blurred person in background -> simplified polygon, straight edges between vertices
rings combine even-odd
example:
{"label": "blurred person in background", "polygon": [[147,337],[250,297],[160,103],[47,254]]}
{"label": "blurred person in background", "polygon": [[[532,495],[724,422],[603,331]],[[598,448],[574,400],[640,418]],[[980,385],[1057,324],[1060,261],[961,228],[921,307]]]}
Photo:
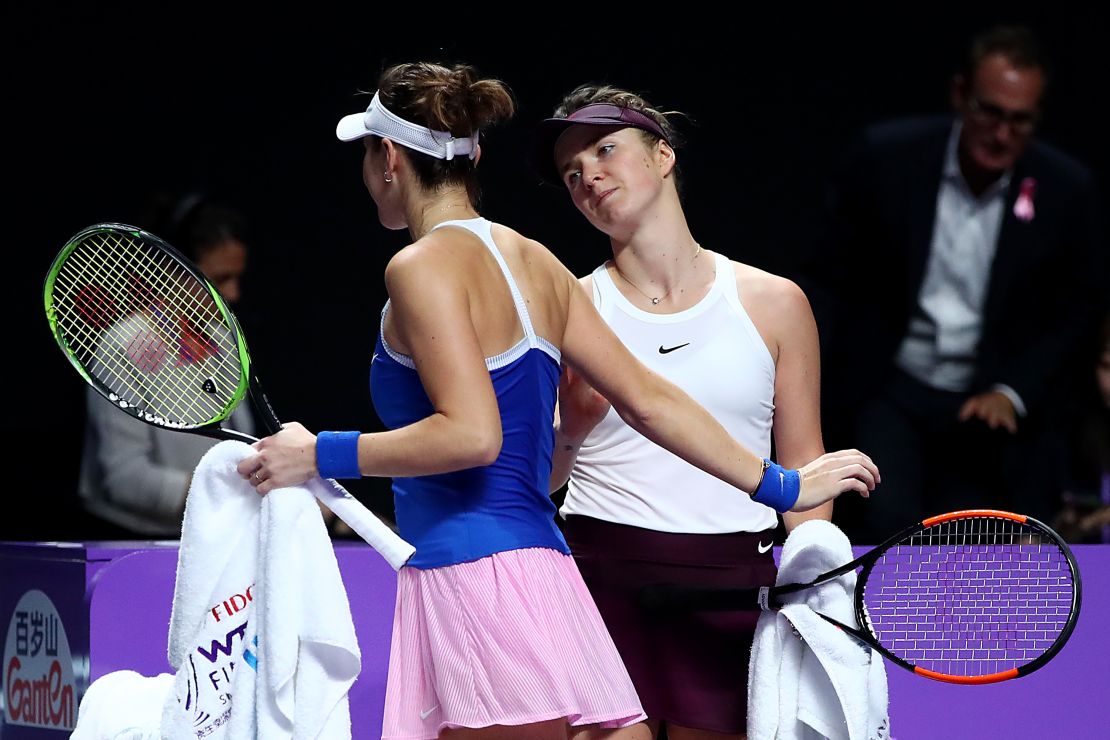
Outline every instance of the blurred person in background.
{"label": "blurred person in background", "polygon": [[1063,380],[1105,297],[1106,249],[1101,239],[1094,177],[1087,167],[1035,137],[1048,80],[1044,55],[1030,30],[1020,27],[995,27],[975,37],[951,86],[952,116],[892,121],[867,128],[850,152],[830,191],[823,239],[800,280],[813,302],[822,341],[826,443],[866,449],[883,472],[884,494],[861,507],[846,498],[833,517],[857,543],[876,543],[905,524],[948,510],[985,507],[1008,509],[1049,521],[1057,503],[1052,454],[1054,427],[1067,398]]}

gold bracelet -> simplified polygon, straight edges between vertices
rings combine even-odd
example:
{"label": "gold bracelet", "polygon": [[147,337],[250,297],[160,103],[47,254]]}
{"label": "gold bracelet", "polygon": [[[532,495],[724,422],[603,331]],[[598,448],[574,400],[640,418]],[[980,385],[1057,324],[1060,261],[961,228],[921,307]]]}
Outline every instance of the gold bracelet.
{"label": "gold bracelet", "polygon": [[758,483],[749,495],[754,496],[759,489],[761,485],[767,470],[771,464],[769,460],[764,458],[765,459],[761,459],[761,471]]}

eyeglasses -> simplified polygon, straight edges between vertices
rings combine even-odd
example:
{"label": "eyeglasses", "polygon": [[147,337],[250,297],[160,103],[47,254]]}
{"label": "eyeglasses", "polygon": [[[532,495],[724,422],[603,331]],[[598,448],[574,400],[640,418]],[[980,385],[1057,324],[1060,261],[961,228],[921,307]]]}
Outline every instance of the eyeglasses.
{"label": "eyeglasses", "polygon": [[973,96],[969,96],[967,106],[970,117],[977,123],[987,127],[994,128],[1005,122],[1015,132],[1021,134],[1030,134],[1039,120],[1039,113],[1035,111],[1010,111],[994,104],[982,101]]}

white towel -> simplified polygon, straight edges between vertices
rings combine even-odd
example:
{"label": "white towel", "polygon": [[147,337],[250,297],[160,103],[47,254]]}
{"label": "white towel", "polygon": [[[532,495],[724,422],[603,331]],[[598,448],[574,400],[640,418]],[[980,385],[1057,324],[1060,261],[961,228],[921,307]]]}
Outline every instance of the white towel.
{"label": "white towel", "polygon": [[93,682],[86,691],[79,706],[78,721],[70,740],[161,740],[160,724],[162,707],[173,686],[174,675],[166,673],[153,677],[147,677],[129,669],[107,673]]}
{"label": "white towel", "polygon": [[[881,655],[818,616],[823,613],[849,626],[856,627],[853,602],[856,574],[851,572],[828,583],[784,597],[781,612],[764,612],[758,620],[750,665],[748,733],[750,740],[783,740],[822,737],[838,740],[866,740],[889,737],[888,699],[885,666]],[[793,529],[783,548],[776,584],[806,582],[853,559],[850,543],[841,530],[829,522],[811,519]]]}
{"label": "white towel", "polygon": [[351,738],[347,693],[362,665],[348,600],[314,493],[306,485],[276,490],[262,498],[236,471],[237,463],[255,451],[243,442],[227,441],[214,446],[203,458],[195,471],[185,513],[168,644],[168,660],[177,672],[173,692],[163,708],[162,726],[165,737],[250,738]]}
{"label": "white towel", "polygon": [[[304,489],[288,488],[271,492],[263,500],[258,584],[264,584],[255,605],[255,634],[260,636],[257,653],[256,713],[257,722],[256,737],[332,738],[351,737],[347,692],[360,671],[361,659],[347,598],[333,550],[314,497]],[[319,534],[306,537],[312,529]]]}

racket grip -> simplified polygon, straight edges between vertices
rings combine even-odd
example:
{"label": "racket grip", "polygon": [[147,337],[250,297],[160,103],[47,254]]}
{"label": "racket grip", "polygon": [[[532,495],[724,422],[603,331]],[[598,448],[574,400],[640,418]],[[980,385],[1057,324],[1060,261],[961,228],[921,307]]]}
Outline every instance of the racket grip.
{"label": "racket grip", "polygon": [[642,586],[637,595],[638,604],[647,611],[658,612],[738,611],[746,611],[770,608],[766,605],[770,590],[765,587],[741,588],[719,588],[687,587],[673,584],[659,583]]}
{"label": "racket grip", "polygon": [[382,556],[395,570],[399,570],[415,551],[414,547],[398,535],[334,480],[316,477],[306,484],[315,496],[330,510]]}

